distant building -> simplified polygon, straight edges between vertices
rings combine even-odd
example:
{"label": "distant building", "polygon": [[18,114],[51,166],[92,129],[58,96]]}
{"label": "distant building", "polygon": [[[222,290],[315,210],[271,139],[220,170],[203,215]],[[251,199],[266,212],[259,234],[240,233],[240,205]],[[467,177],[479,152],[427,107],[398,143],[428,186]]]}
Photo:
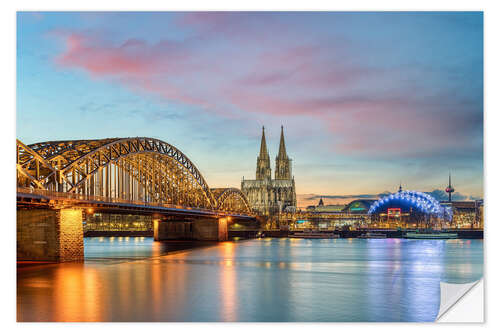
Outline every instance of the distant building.
{"label": "distant building", "polygon": [[317,206],[311,205],[306,207],[306,211],[310,212],[323,213],[332,213],[336,212],[340,213],[357,214],[367,214],[368,211],[371,205],[375,200],[354,200],[347,204],[333,204],[325,205],[321,197]]}
{"label": "distant building", "polygon": [[279,150],[276,160],[275,179],[271,179],[271,172],[270,159],[266,143],[264,127],[262,129],[262,136],[261,140],[260,153],[257,159],[256,176],[256,180],[242,180],[241,187],[242,192],[246,195],[250,205],[254,211],[261,215],[274,215],[284,211],[291,211],[295,210],[296,204],[295,182],[292,173],[291,159],[287,156],[284,138],[283,127],[282,125]]}
{"label": "distant building", "polygon": [[340,212],[344,209],[345,205],[339,204],[328,204],[330,205],[316,206],[314,211],[319,212]]}
{"label": "distant building", "polygon": [[477,228],[482,229],[484,224],[483,215],[483,200],[476,200],[472,201],[441,201],[442,206],[450,207],[452,211],[452,220],[449,225],[450,228]]}
{"label": "distant building", "polygon": [[343,212],[345,212],[351,214],[367,214],[371,206],[376,200],[368,199],[360,199],[352,201],[344,207]]}
{"label": "distant building", "polygon": [[345,205],[344,205],[335,204],[325,205],[322,198],[320,198],[320,200],[317,206],[312,205],[308,206],[307,205],[306,211],[313,212],[341,212],[343,208],[344,210]]}
{"label": "distant building", "polygon": [[440,201],[441,205],[451,208],[452,219],[448,226],[451,228],[469,228],[473,229],[475,228],[482,229],[484,225],[483,214],[483,200],[456,201],[452,201],[452,194],[455,190],[452,185],[451,180],[451,173],[450,171],[448,185],[445,190],[448,195],[448,201]]}

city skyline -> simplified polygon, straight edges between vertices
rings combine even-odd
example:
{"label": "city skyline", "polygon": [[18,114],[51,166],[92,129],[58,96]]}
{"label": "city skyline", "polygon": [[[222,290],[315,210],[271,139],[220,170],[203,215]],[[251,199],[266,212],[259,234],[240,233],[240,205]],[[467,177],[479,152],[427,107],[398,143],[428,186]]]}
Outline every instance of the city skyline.
{"label": "city skyline", "polygon": [[269,152],[272,162],[278,151],[280,126],[284,125],[288,154],[292,160],[298,195],[360,195],[395,190],[401,180],[407,188],[425,191],[444,190],[450,169],[456,191],[467,196],[482,197],[483,187],[483,100],[483,30],[482,13],[318,13],[213,13],[61,13],[18,13],[17,137],[26,143],[53,140],[140,136],[154,137],[175,145],[193,161],[212,187],[239,186],[242,177],[250,179],[254,176],[262,124],[266,127]]}

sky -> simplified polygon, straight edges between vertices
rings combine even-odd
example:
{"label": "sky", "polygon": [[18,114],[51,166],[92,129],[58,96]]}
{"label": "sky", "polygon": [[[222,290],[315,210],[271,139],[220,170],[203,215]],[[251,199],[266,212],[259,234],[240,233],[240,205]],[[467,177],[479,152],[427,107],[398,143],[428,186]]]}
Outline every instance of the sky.
{"label": "sky", "polygon": [[279,145],[280,125],[284,126],[287,152],[291,160],[300,207],[325,196],[327,203],[343,202],[351,198],[373,196],[386,191],[396,191],[400,183],[407,189],[431,192],[445,189],[450,171],[457,196],[475,198],[483,196],[483,15],[479,12],[373,12],[18,12],[17,17],[17,138],[27,144],[51,140],[85,139],[144,136],[157,138],[176,146],[193,161],[211,187],[240,187],[241,178],[254,179],[262,126],[266,127],[266,137],[273,168]]}

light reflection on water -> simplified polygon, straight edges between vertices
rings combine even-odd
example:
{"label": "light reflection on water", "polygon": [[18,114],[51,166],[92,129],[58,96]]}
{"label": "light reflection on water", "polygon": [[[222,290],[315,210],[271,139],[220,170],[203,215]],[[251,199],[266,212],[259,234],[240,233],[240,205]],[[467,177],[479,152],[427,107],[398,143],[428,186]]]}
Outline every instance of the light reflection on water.
{"label": "light reflection on water", "polygon": [[85,240],[86,261],[82,264],[72,263],[18,269],[18,320],[23,321],[433,321],[439,309],[439,282],[462,283],[474,281],[482,276],[483,240],[330,239],[326,240],[286,239],[259,239],[247,241],[219,243],[213,246],[164,256],[170,248],[165,243],[153,242],[152,238],[136,237],[90,238]]}

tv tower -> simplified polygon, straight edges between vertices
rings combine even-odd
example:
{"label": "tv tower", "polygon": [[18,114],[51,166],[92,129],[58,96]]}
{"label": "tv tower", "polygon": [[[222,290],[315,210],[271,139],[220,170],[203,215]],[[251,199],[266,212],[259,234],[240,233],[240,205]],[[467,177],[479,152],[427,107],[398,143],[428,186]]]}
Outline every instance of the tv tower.
{"label": "tv tower", "polygon": [[453,192],[455,191],[451,184],[451,171],[449,174],[449,184],[447,188],[444,190],[448,193],[449,197],[449,202],[453,201],[451,199],[451,197]]}

